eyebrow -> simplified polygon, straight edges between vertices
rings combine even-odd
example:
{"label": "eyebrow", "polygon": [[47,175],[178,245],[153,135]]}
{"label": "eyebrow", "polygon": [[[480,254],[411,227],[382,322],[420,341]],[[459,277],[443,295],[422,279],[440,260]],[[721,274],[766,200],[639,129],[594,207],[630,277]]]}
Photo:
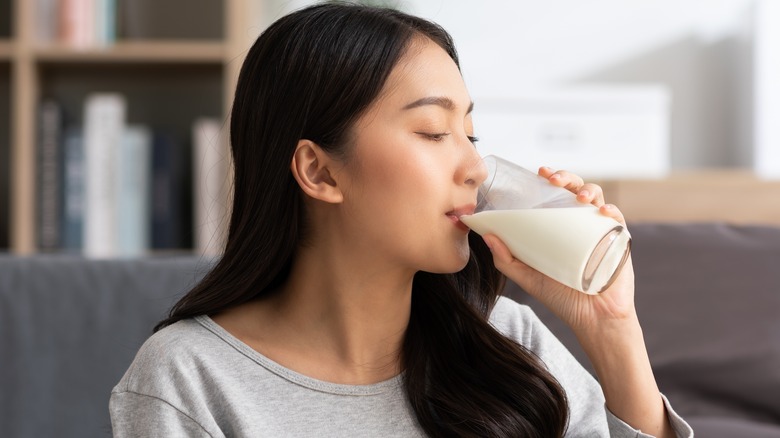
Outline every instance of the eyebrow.
{"label": "eyebrow", "polygon": [[[439,106],[449,111],[453,111],[456,107],[456,105],[453,100],[447,97],[440,97],[432,96],[422,98],[410,103],[403,107],[403,110],[406,110],[428,105],[432,105]],[[473,100],[469,105],[466,114],[468,114],[472,112],[474,105]]]}

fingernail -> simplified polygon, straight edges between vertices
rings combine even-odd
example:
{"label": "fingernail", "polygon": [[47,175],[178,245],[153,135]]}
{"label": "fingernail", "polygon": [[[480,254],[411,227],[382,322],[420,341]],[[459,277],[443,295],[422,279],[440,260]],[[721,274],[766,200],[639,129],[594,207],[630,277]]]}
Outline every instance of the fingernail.
{"label": "fingernail", "polygon": [[493,251],[493,247],[489,239],[485,238],[483,238],[483,240],[491,252]]}
{"label": "fingernail", "polygon": [[590,196],[590,192],[586,190],[583,190],[578,193],[578,195],[579,195],[586,198]]}

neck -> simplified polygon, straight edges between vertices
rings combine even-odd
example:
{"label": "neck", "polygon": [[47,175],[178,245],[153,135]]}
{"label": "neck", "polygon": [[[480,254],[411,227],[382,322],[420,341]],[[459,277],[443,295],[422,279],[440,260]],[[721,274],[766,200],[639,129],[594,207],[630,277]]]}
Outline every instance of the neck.
{"label": "neck", "polygon": [[271,317],[276,321],[279,337],[288,347],[306,353],[300,357],[317,358],[314,362],[303,359],[297,367],[305,374],[337,383],[366,384],[385,380],[400,373],[399,359],[410,314],[413,272],[393,271],[386,266],[364,257],[344,257],[349,251],[329,251],[321,249],[334,247],[325,245],[300,250],[293,265],[289,280],[273,299]]}

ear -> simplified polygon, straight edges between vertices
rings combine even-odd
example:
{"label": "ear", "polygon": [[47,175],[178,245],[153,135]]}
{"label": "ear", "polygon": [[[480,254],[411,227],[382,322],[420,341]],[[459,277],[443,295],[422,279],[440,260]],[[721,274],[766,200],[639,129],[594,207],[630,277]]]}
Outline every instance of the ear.
{"label": "ear", "polygon": [[330,156],[315,143],[310,140],[302,139],[298,143],[291,162],[291,170],[294,177],[303,191],[312,198],[329,203],[339,203],[343,201],[343,193],[331,173],[334,167],[334,163]]}

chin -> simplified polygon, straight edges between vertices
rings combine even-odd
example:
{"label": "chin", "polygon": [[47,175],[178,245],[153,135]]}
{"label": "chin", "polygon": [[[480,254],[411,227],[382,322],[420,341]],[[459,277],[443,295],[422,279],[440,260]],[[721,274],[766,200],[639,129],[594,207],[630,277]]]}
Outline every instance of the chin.
{"label": "chin", "polygon": [[467,248],[466,254],[459,254],[458,257],[452,260],[448,260],[445,264],[441,265],[436,269],[430,270],[429,272],[440,274],[451,274],[456,273],[464,269],[467,265],[470,258],[470,254]]}
{"label": "chin", "polygon": [[436,274],[449,274],[456,273],[464,269],[468,263],[471,257],[471,252],[469,242],[465,237],[454,245],[436,251],[437,255],[430,253],[426,258],[428,262],[421,270]]}

